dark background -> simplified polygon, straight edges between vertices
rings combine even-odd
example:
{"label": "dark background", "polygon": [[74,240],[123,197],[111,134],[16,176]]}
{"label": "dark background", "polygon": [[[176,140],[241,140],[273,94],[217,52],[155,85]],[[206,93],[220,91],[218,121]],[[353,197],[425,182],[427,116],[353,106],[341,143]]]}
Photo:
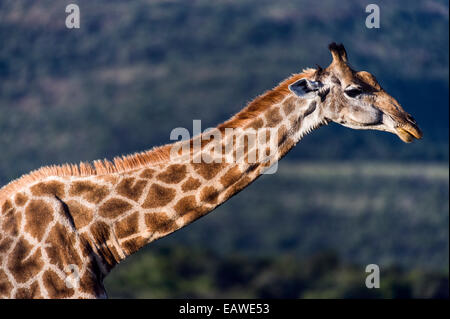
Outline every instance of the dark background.
{"label": "dark background", "polygon": [[[108,158],[145,149],[169,142],[170,131],[176,127],[185,127],[192,131],[192,119],[201,119],[203,128],[216,125],[231,116],[257,95],[271,88],[291,74],[316,64],[326,67],[332,59],[326,46],[332,41],[344,43],[354,69],[372,72],[386,91],[396,98],[417,120],[424,133],[423,140],[405,145],[395,136],[380,132],[355,131],[334,125],[323,128],[304,138],[281,163],[278,174],[263,177],[211,214],[169,237],[153,243],[114,270],[105,282],[110,297],[188,297],[351,298],[355,297],[408,298],[448,297],[449,235],[449,196],[448,162],[449,156],[448,1],[377,1],[381,12],[381,28],[368,30],[365,25],[367,1],[223,1],[43,1],[0,1],[0,185],[43,165]],[[381,288],[369,290],[364,285],[366,264],[377,263],[381,270]],[[81,13],[81,28],[70,30],[65,27],[65,6],[70,3],[79,4]]]}

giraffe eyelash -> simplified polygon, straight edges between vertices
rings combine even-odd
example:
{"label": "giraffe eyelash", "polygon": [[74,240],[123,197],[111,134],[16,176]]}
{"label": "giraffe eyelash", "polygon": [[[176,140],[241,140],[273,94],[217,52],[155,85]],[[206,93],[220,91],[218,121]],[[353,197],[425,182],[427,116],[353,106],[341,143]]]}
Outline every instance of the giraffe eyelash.
{"label": "giraffe eyelash", "polygon": [[364,92],[361,88],[357,87],[352,87],[343,91],[348,96],[352,98],[355,98],[364,93]]}

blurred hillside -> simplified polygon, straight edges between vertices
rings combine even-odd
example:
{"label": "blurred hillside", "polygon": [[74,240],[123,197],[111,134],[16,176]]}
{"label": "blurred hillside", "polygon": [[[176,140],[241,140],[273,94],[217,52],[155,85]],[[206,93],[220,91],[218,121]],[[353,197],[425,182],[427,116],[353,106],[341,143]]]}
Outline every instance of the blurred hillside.
{"label": "blurred hillside", "polygon": [[334,252],[323,252],[301,260],[296,259],[289,255],[279,254],[277,258],[257,257],[249,257],[238,253],[222,256],[213,251],[187,247],[181,244],[176,246],[164,245],[150,251],[141,252],[114,271],[112,276],[105,279],[109,298],[315,298],[403,298],[449,298],[449,286],[448,275],[437,272],[418,270],[413,271],[393,266],[382,269],[380,289],[367,289],[364,283],[367,275],[364,266],[343,262]]}
{"label": "blurred hillside", "polygon": [[[409,1],[407,6],[400,2],[380,1],[381,29],[366,29],[365,1],[257,1],[244,0],[239,2],[223,1],[52,1],[46,0],[30,1],[0,1],[0,145],[2,159],[0,163],[0,184],[44,164],[92,160],[147,149],[153,145],[169,142],[169,132],[176,127],[192,128],[192,119],[201,119],[203,128],[214,126],[239,110],[250,100],[293,73],[318,64],[326,67],[331,59],[327,47],[330,41],[344,42],[354,68],[367,70],[374,73],[384,88],[400,101],[406,110],[414,115],[424,132],[424,139],[412,145],[405,145],[395,137],[386,133],[357,132],[335,125],[320,130],[309,136],[289,155],[288,159],[329,159],[430,160],[437,161],[448,160],[448,1]],[[81,29],[71,30],[65,28],[65,6],[72,2],[79,4],[81,13]]]}

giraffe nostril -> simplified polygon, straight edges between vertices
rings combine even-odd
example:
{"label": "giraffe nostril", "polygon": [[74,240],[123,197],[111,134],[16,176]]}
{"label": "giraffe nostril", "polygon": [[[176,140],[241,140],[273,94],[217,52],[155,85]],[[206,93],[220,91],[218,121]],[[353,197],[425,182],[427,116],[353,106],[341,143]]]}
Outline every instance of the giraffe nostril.
{"label": "giraffe nostril", "polygon": [[407,114],[407,120],[413,124],[417,124],[416,121],[411,115]]}

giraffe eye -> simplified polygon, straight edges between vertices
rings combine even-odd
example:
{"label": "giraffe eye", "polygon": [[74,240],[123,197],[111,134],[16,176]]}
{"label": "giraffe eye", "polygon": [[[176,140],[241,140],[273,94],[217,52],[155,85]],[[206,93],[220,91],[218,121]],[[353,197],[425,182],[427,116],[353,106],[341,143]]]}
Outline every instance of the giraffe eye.
{"label": "giraffe eye", "polygon": [[354,98],[363,93],[362,89],[357,87],[352,87],[348,89],[347,89],[344,91],[346,95],[352,98]]}

